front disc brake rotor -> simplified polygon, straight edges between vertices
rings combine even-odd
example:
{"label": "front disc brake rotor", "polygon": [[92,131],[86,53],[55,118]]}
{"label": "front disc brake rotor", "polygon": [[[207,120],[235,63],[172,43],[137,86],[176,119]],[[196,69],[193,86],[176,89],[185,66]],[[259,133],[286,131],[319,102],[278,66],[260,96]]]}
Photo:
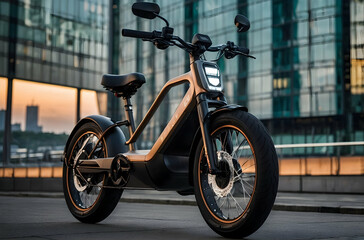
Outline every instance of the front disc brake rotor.
{"label": "front disc brake rotor", "polygon": [[224,151],[218,151],[217,153],[218,165],[220,166],[220,170],[222,170],[222,173],[216,174],[217,175],[208,174],[208,182],[215,194],[219,197],[226,197],[231,191],[233,187],[234,181],[234,169],[233,160],[230,154]]}

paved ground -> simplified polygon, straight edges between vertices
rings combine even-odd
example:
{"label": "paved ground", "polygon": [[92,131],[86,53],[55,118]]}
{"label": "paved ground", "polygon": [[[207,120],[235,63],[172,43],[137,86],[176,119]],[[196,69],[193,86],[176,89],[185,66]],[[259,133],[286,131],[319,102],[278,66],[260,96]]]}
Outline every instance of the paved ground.
{"label": "paved ground", "polygon": [[[274,209],[279,210],[302,211],[336,213],[357,214],[364,214],[364,195],[334,194],[301,193],[285,193],[279,192],[276,199]],[[143,203],[147,202],[156,203],[160,202],[163,203],[190,205],[196,205],[194,196],[181,196],[175,192],[142,191],[138,190],[126,190],[123,194],[122,201],[131,202],[139,202]]]}
{"label": "paved ground", "polygon": [[[59,198],[14,197],[0,196],[0,239],[76,239],[80,240],[85,239],[89,240],[96,239],[188,239],[222,239],[205,224],[196,206],[130,203],[121,202],[111,216],[102,223],[94,225],[82,224],[75,220],[69,212],[63,199]],[[357,240],[364,239],[364,215],[302,212],[273,211],[264,225],[254,234],[247,239],[267,239],[271,240],[278,239],[282,240],[287,239],[352,239]]]}
{"label": "paved ground", "polygon": [[[356,214],[364,214],[364,195],[336,194],[301,193],[285,193],[279,192],[274,207],[275,210],[293,211],[314,212],[335,213]],[[151,190],[125,190],[121,198],[121,202],[143,203],[170,204],[175,205],[196,205],[195,199],[193,195],[189,196],[182,196],[174,192],[169,191],[163,192]],[[42,197],[63,198],[63,193],[31,192],[0,192],[0,196],[15,196],[38,197]]]}

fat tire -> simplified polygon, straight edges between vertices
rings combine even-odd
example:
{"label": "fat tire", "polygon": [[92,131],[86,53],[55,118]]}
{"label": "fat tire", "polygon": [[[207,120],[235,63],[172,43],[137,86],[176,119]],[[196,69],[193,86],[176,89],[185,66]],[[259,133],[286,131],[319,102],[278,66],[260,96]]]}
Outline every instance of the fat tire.
{"label": "fat tire", "polygon": [[[68,184],[67,171],[69,171],[67,166],[64,162],[63,167],[63,190],[65,198],[68,208],[74,217],[81,222],[86,223],[96,223],[101,221],[108,217],[112,212],[115,208],[119,201],[123,191],[122,189],[113,189],[103,188],[99,196],[94,204],[90,208],[85,211],[80,211],[75,207],[68,190]],[[67,158],[69,158],[74,145],[75,145],[80,136],[82,136],[84,132],[90,131],[94,133],[97,137],[101,137],[102,131],[95,123],[91,122],[87,122],[78,129],[72,137],[70,142],[69,147],[66,151]],[[109,181],[110,181],[107,176],[105,176],[104,185]],[[104,147],[107,149],[106,141],[104,141]]]}
{"label": "fat tire", "polygon": [[217,233],[224,237],[231,238],[242,238],[250,235],[260,228],[268,216],[273,206],[277,193],[279,173],[278,172],[278,163],[277,156],[274,145],[271,138],[263,124],[255,117],[249,113],[240,110],[220,114],[211,120],[211,128],[212,132],[219,127],[226,125],[232,125],[239,128],[246,136],[249,140],[255,153],[256,163],[256,183],[255,190],[248,208],[244,213],[246,215],[240,218],[236,222],[230,223],[223,223],[212,216],[204,202],[200,191],[198,175],[201,151],[203,151],[203,144],[201,139],[196,151],[194,165],[194,188],[197,204],[206,223]]}

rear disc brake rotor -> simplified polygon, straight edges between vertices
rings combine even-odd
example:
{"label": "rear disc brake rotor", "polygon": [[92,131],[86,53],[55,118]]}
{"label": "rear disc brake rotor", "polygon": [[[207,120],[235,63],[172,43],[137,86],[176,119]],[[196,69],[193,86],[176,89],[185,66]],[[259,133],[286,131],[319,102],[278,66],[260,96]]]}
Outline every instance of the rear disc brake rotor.
{"label": "rear disc brake rotor", "polygon": [[83,191],[88,187],[88,183],[84,181],[76,174],[75,170],[73,170],[73,173],[74,185],[77,190],[77,191],[81,192]]}

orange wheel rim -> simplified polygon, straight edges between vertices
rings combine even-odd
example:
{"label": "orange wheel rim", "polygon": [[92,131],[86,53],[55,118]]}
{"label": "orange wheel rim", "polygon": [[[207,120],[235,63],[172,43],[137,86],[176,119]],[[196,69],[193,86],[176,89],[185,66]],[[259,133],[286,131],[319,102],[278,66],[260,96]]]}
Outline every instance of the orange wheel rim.
{"label": "orange wheel rim", "polygon": [[[201,169],[200,171],[201,162],[203,158],[203,152],[202,150],[199,157],[198,168],[199,166],[198,175],[198,180],[199,190],[203,201],[205,206],[209,212],[214,218],[220,222],[222,222],[228,224],[233,223],[241,219],[246,213],[251,203],[252,199],[254,196],[257,180],[257,167],[255,167],[255,175],[254,186],[248,203],[243,211],[238,217],[231,220],[226,220],[219,217],[212,211],[206,201],[204,193],[202,189],[201,182]],[[254,150],[250,141],[247,137],[245,133],[235,126],[231,125],[225,125],[216,129],[211,135],[212,136],[217,132],[220,130],[224,128],[230,128],[234,129],[243,135],[247,141],[249,145],[252,152],[253,158],[254,156],[254,162],[256,166],[256,158]]]}
{"label": "orange wheel rim", "polygon": [[[92,205],[86,208],[81,208],[75,203],[71,193],[70,191],[69,178],[69,171],[70,171],[69,167],[66,168],[68,168],[66,172],[66,181],[67,191],[71,201],[74,207],[78,210],[84,212],[89,211],[98,201],[102,193],[103,188],[101,188],[96,199]],[[68,159],[71,159],[72,154],[77,144],[81,138],[87,134],[92,134],[96,136],[97,138],[97,134],[93,132],[89,131],[87,131],[79,137],[73,146],[69,157]],[[106,147],[104,147],[104,153],[106,157],[107,155],[107,151]],[[102,139],[103,144],[106,146],[104,139]],[[105,180],[105,177],[104,175],[102,182],[106,181]]]}

